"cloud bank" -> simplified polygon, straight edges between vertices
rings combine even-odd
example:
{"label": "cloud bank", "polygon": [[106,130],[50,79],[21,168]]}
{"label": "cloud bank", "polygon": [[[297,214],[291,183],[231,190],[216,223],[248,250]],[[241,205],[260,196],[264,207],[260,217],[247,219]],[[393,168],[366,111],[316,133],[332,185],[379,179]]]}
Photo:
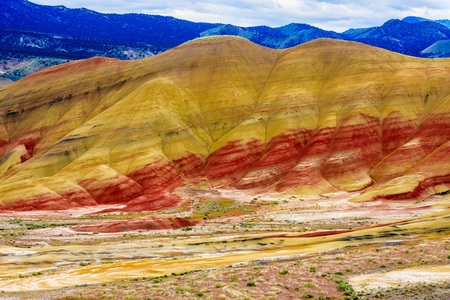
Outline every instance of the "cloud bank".
{"label": "cloud bank", "polygon": [[362,0],[356,1],[334,0],[224,0],[219,2],[199,0],[175,0],[171,1],[161,0],[31,0],[31,2],[47,5],[63,5],[70,8],[79,8],[83,7],[105,13],[140,13],[164,15],[199,22],[221,23],[245,26],[267,25],[273,27],[282,26],[291,23],[307,23],[325,29],[340,32],[350,28],[356,28],[378,26],[390,19],[401,19],[407,16],[418,16],[430,19],[447,19],[450,15],[450,1],[434,0],[399,0],[395,1],[387,0]]}

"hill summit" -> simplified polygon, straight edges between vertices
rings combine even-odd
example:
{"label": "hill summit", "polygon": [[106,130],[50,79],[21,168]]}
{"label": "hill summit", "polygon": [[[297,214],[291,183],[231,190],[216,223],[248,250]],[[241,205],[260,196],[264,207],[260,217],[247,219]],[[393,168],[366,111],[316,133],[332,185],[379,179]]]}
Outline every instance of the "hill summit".
{"label": "hill summit", "polygon": [[241,189],[251,193],[320,194],[341,191],[364,191],[352,201],[411,198],[448,190],[450,182],[449,154],[450,120],[450,59],[429,60],[405,56],[354,42],[320,39],[285,50],[265,48],[238,37],[224,36],[194,40],[152,57],[137,61],[95,58],[63,64],[40,71],[0,90],[0,197],[0,210],[55,210],[87,205],[110,204],[126,204],[122,210],[131,211],[153,210],[176,205],[179,197],[173,192],[182,185],[200,189]]}

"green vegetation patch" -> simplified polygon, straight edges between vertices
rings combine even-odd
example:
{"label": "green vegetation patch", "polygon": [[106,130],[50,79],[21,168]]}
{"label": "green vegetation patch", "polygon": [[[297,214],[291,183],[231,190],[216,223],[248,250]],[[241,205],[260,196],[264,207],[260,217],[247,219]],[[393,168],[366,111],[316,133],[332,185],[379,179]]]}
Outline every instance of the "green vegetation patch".
{"label": "green vegetation patch", "polygon": [[223,216],[232,216],[246,214],[254,211],[254,208],[250,206],[236,202],[235,200],[229,199],[209,199],[197,207],[194,217],[196,218],[211,219]]}

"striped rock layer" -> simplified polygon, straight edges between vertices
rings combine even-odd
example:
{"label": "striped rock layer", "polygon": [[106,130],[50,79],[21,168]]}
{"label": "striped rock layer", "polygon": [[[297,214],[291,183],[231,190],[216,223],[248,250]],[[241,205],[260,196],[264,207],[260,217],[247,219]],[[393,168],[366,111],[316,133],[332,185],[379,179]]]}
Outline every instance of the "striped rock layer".
{"label": "striped rock layer", "polygon": [[191,185],[290,194],[320,194],[339,191],[365,191],[354,200],[405,199],[448,190],[450,185],[450,59],[423,59],[405,56],[354,42],[320,39],[288,49],[278,50],[262,47],[238,37],[214,37],[191,41],[154,57],[136,61],[121,61],[102,57],[73,62],[43,70],[0,90],[0,210],[55,210],[89,205],[125,203],[125,210],[155,210],[175,205],[179,198],[172,193],[178,186]]}

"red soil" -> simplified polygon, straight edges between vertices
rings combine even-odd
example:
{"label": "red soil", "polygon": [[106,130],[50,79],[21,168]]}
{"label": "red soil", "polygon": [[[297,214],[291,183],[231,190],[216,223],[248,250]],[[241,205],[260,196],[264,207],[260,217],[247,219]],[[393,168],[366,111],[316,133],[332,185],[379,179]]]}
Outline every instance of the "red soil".
{"label": "red soil", "polygon": [[331,143],[335,129],[334,127],[327,127],[323,128],[317,129],[308,143],[302,153],[302,158],[305,158],[314,156],[323,155],[329,152]]}
{"label": "red soil", "polygon": [[238,182],[245,174],[249,168],[259,160],[264,154],[264,142],[253,138],[250,142],[244,144],[239,140],[231,141],[219,149],[210,154],[206,162],[206,165],[200,174],[200,176],[208,178],[215,186],[232,186]]}
{"label": "red soil", "polygon": [[56,193],[67,200],[77,204],[80,206],[91,206],[96,205],[98,204],[86,190],[81,187],[77,186],[73,188],[68,190],[59,191],[55,191]]}
{"label": "red soil", "polygon": [[131,179],[122,175],[118,174],[111,178],[107,178],[107,180],[99,180],[95,178],[80,181],[78,184],[86,190],[94,198],[97,203],[102,204],[124,203],[141,195],[142,193],[142,187],[138,183]]}
{"label": "red soil", "polygon": [[16,201],[10,203],[6,203],[5,207],[9,210],[20,211],[45,210],[63,210],[79,206],[77,203],[71,202],[67,200],[55,193],[48,193],[37,196],[24,199],[20,199]]}
{"label": "red soil", "polygon": [[170,192],[183,184],[184,180],[183,178],[176,168],[168,161],[162,156],[159,161],[144,166],[131,172],[127,176],[135,181],[142,186],[143,194],[158,194],[162,193],[166,191]]}
{"label": "red soil", "polygon": [[[346,119],[340,121],[335,133],[330,150],[331,156],[323,166],[322,173],[327,180],[333,183],[342,182],[342,178],[353,178],[358,179],[367,178],[369,172],[374,165],[380,161],[383,157],[382,141],[381,130],[378,118],[361,114],[356,116],[351,116]],[[365,121],[355,125],[347,125],[345,124],[359,118]]]}
{"label": "red soil", "polygon": [[1,202],[0,205],[0,211],[8,211],[8,210]]}
{"label": "red soil", "polygon": [[383,149],[384,155],[387,155],[410,140],[416,131],[417,127],[415,120],[408,120],[403,117],[400,112],[394,111],[389,114],[388,117],[384,119],[382,123],[383,145]]}
{"label": "red soil", "polygon": [[319,188],[321,186],[328,187],[330,191],[326,190],[322,192],[330,192],[334,190],[330,183],[324,178],[318,165],[299,165],[294,169],[286,176],[279,181],[277,183],[275,187],[276,191],[281,192],[286,191],[290,189],[303,186],[307,186]]}
{"label": "red soil", "polygon": [[[377,177],[377,181],[381,183],[385,182],[402,175],[419,163],[436,149],[446,143],[450,138],[450,118],[444,113],[440,114],[432,114],[425,119],[412,140],[397,149],[388,156],[372,170],[371,174]],[[382,173],[384,169],[395,170],[387,174]]]}
{"label": "red soil", "polygon": [[169,193],[164,194],[153,194],[143,195],[132,200],[128,202],[124,208],[116,209],[108,209],[97,212],[101,214],[113,212],[133,212],[152,211],[156,211],[162,209],[169,208],[177,205],[180,200],[179,196]]}
{"label": "red soil", "polygon": [[201,170],[205,162],[205,157],[191,153],[189,153],[184,156],[180,158],[176,159],[173,160],[173,162],[177,167],[180,172],[183,173],[184,176],[189,179],[193,179],[197,177]]}
{"label": "red soil", "polygon": [[289,172],[298,162],[303,148],[311,136],[311,131],[305,130],[294,130],[281,134],[275,137],[268,143],[267,152],[250,170],[246,176],[235,186],[240,189],[244,189],[262,187],[266,187],[274,183]]}
{"label": "red soil", "polygon": [[110,221],[87,225],[72,227],[73,230],[79,232],[88,232],[111,233],[130,231],[143,230],[177,229],[189,226],[195,226],[198,222],[175,217],[164,218],[160,217],[153,217],[139,218],[141,219],[129,219],[114,221]]}

